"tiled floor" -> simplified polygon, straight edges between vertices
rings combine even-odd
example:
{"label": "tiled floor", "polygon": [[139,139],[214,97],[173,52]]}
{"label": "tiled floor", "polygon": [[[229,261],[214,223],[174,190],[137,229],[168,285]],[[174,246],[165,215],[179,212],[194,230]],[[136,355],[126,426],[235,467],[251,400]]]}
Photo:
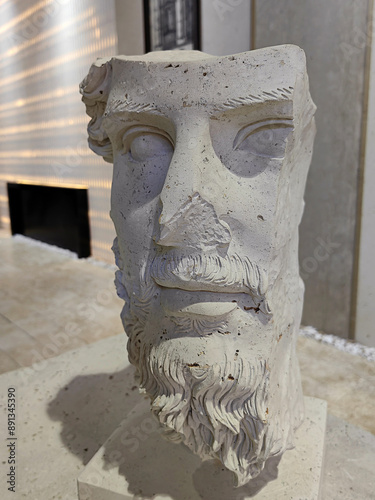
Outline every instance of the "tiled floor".
{"label": "tiled floor", "polygon": [[93,264],[84,260],[74,259],[63,253],[3,235],[0,239],[0,361],[0,373],[24,366],[28,366],[37,361],[57,355],[80,346],[123,331],[119,315],[122,305],[115,292],[113,282],[113,271]]}
{"label": "tiled floor", "polygon": [[[0,373],[17,369],[106,337],[123,332],[119,315],[123,302],[116,296],[113,283],[113,269],[101,267],[85,260],[78,260],[50,248],[44,248],[25,240],[11,238],[0,230]],[[307,338],[300,337],[298,347],[304,394],[328,400],[329,413],[362,427],[375,434],[375,363]]]}

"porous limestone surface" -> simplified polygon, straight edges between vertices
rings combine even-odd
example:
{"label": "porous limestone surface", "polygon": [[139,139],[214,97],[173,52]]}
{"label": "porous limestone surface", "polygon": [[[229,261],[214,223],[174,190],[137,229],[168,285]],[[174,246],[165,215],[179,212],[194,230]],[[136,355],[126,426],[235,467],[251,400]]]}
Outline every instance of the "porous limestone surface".
{"label": "porous limestone surface", "polygon": [[[121,334],[47,360],[34,366],[6,373],[0,376],[0,467],[1,473],[0,498],[6,500],[78,500],[77,478],[98,450],[139,402],[140,398],[134,376],[134,370],[124,356],[126,348],[126,334]],[[370,500],[375,498],[375,482],[373,472],[375,468],[375,436],[336,417],[328,415],[327,426],[325,467],[323,473],[322,500]],[[7,387],[16,387],[17,410],[16,431],[17,442],[16,455],[17,486],[15,495],[7,491],[4,479],[7,472],[6,425],[6,401]],[[206,478],[206,464],[194,478],[194,482],[204,489]],[[129,444],[143,446],[144,435],[133,435]],[[202,491],[203,500],[218,500],[214,492]],[[169,475],[170,481],[179,466],[177,462]],[[199,463],[198,457],[191,455],[192,463]],[[145,456],[145,464],[153,459]],[[148,482],[145,474],[145,489]],[[240,493],[238,500],[244,500]],[[110,500],[103,496],[101,500]]]}
{"label": "porous limestone surface", "polygon": [[135,407],[93,458],[80,476],[78,482],[79,500],[131,500],[135,497],[140,500],[152,498],[156,500],[199,500],[203,498],[211,498],[217,500],[233,500],[254,498],[258,500],[267,500],[274,498],[280,500],[320,500],[320,488],[323,464],[327,414],[327,403],[315,398],[305,398],[306,417],[295,438],[295,448],[286,452],[283,456],[269,459],[262,473],[241,488],[235,488],[233,474],[227,472],[219,461],[200,462],[183,444],[176,445],[166,441],[163,437],[161,428],[151,415],[148,402],[144,400]]}
{"label": "porous limestone surface", "polygon": [[88,134],[91,149],[113,165],[111,215],[117,234],[113,247],[118,267],[116,282],[118,294],[125,302],[121,317],[127,334],[129,359],[139,369],[141,386],[150,397],[152,408],[173,441],[181,440],[202,459],[215,457],[236,476],[238,485],[242,486],[260,474],[268,458],[282,453],[292,446],[295,432],[304,419],[303,396],[295,347],[302,312],[304,287],[299,275],[298,250],[298,228],[304,209],[303,195],[315,137],[314,104],[310,96],[305,55],[301,48],[290,45],[282,45],[226,56],[217,57],[196,51],[158,51],[139,56],[116,56],[95,61],[79,89],[89,117]]}

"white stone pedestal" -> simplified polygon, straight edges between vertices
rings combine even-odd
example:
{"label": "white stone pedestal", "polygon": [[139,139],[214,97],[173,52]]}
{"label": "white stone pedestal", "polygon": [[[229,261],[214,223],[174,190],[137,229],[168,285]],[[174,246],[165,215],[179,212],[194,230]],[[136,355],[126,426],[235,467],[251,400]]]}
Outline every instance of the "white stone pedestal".
{"label": "white stone pedestal", "polygon": [[305,397],[306,418],[296,435],[296,447],[283,455],[269,460],[264,471],[247,485],[240,488],[233,488],[233,474],[225,469],[218,461],[203,462],[183,445],[170,443],[163,438],[157,422],[150,413],[150,403],[146,399],[135,407],[94,456],[78,478],[79,500],[143,500],[147,499],[160,500],[243,500],[251,499],[262,500],[318,500],[323,466],[327,411],[326,402],[318,399]]}

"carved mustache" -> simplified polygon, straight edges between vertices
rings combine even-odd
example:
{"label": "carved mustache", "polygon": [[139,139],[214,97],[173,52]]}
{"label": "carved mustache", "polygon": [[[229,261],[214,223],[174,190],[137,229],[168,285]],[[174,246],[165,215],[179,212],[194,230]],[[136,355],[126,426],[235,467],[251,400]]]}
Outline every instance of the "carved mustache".
{"label": "carved mustache", "polygon": [[190,291],[206,291],[232,293],[246,293],[252,295],[254,299],[263,301],[268,286],[266,272],[246,257],[242,258],[236,254],[221,257],[213,254],[180,255],[176,252],[171,251],[166,254],[156,256],[151,265],[151,276],[158,285],[169,288],[177,288]]}

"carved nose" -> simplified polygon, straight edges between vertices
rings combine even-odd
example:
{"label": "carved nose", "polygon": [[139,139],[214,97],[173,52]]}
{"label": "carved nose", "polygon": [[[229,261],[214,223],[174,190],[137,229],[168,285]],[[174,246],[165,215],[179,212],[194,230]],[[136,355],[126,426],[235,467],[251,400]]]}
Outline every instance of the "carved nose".
{"label": "carved nose", "polygon": [[215,249],[217,247],[223,247],[228,246],[231,240],[231,233],[229,227],[224,221],[220,221],[213,206],[199,195],[199,193],[195,193],[193,196],[189,197],[188,201],[182,205],[172,218],[160,226],[160,238],[156,242],[158,245],[170,247],[186,247],[206,251]]}

